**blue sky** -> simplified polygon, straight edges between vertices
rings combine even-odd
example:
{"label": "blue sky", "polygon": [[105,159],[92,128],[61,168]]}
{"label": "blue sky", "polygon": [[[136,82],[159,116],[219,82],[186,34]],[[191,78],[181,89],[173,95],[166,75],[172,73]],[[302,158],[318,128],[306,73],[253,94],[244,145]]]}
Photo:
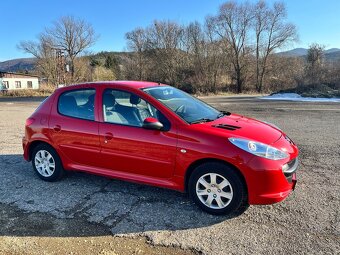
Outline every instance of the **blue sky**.
{"label": "blue sky", "polygon": [[[1,8],[0,61],[22,57],[31,57],[17,49],[17,44],[22,40],[34,40],[41,31],[55,20],[64,15],[72,15],[86,20],[92,24],[95,30],[100,36],[98,42],[90,49],[94,52],[103,51],[123,51],[127,45],[124,38],[125,33],[139,26],[142,27],[146,26],[156,19],[174,20],[184,24],[194,20],[203,21],[207,15],[216,13],[219,6],[226,1],[218,0],[110,0],[84,1],[74,0],[23,0],[19,1],[7,0],[1,0]],[[305,47],[314,42],[318,42],[329,48],[340,48],[340,0],[285,0],[288,12],[288,19],[298,27],[300,41],[291,47]],[[274,0],[268,0],[270,4]]]}

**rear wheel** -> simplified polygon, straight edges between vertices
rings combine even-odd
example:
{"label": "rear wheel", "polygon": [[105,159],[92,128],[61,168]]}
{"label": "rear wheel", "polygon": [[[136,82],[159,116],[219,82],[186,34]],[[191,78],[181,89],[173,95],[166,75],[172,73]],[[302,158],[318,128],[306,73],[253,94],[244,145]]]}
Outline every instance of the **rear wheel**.
{"label": "rear wheel", "polygon": [[46,181],[54,181],[58,180],[62,177],[64,172],[59,155],[57,153],[50,145],[44,144],[40,144],[35,147],[33,152],[32,155],[32,162],[33,168],[40,178]]}
{"label": "rear wheel", "polygon": [[247,195],[246,188],[242,180],[234,169],[222,163],[216,162],[210,162],[198,166],[193,172],[189,181],[189,192],[195,203],[206,212],[218,215],[229,214],[236,212],[247,204]]}

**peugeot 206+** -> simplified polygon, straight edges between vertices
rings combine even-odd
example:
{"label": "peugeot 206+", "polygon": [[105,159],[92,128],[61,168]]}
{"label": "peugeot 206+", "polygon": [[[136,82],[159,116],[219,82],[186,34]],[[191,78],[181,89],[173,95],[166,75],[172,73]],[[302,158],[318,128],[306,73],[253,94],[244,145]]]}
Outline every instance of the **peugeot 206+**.
{"label": "peugeot 206+", "polygon": [[213,214],[226,214],[231,213],[249,204],[271,204],[281,201],[287,197],[294,188],[296,181],[296,171],[298,164],[298,148],[286,134],[273,124],[218,110],[174,87],[150,82],[116,81],[80,84],[59,88],[41,104],[33,114],[26,120],[25,133],[23,140],[24,158],[28,161],[32,161],[33,168],[40,178],[46,181],[55,181],[61,178],[65,170],[82,171],[93,174],[167,188],[189,193],[196,204],[204,210]]}

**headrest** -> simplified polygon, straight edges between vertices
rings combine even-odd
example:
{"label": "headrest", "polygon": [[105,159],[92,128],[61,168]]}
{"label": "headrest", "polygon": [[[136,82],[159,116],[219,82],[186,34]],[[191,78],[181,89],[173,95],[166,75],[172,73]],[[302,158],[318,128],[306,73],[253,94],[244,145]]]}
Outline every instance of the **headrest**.
{"label": "headrest", "polygon": [[113,107],[116,103],[115,96],[113,94],[105,93],[103,96],[103,104],[107,107]]}
{"label": "headrest", "polygon": [[60,103],[63,107],[67,108],[68,107],[77,107],[77,104],[74,96],[62,96],[62,99]]}
{"label": "headrest", "polygon": [[95,94],[93,94],[88,97],[88,102],[94,103],[95,98]]}
{"label": "headrest", "polygon": [[70,115],[68,114],[73,114],[78,110],[78,106],[74,97],[75,96],[62,96],[60,97],[59,106],[59,111],[63,114]]}
{"label": "headrest", "polygon": [[136,105],[140,103],[141,99],[139,96],[132,94],[131,94],[130,98],[130,102],[132,105]]}

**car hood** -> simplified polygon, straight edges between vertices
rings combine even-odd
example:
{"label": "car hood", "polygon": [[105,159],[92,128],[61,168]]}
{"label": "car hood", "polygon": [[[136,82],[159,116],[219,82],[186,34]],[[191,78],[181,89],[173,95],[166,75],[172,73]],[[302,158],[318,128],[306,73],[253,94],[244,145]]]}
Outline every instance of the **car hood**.
{"label": "car hood", "polygon": [[205,129],[207,128],[211,130],[211,131],[222,132],[225,134],[228,134],[228,137],[240,137],[260,142],[267,144],[272,144],[278,140],[282,136],[282,132],[278,129],[266,123],[239,115],[235,114],[230,114],[232,115],[222,117],[215,120],[211,122],[202,123],[196,125],[202,125],[201,127]]}

